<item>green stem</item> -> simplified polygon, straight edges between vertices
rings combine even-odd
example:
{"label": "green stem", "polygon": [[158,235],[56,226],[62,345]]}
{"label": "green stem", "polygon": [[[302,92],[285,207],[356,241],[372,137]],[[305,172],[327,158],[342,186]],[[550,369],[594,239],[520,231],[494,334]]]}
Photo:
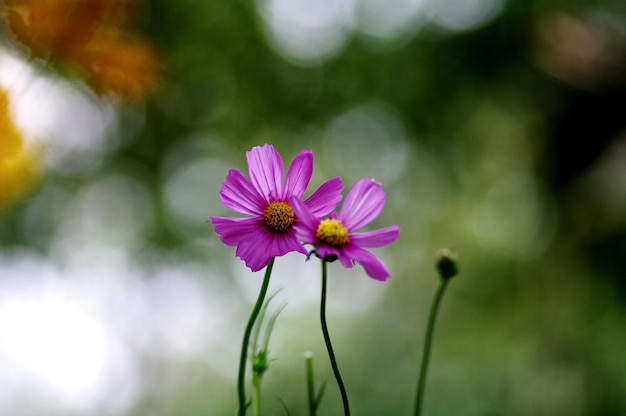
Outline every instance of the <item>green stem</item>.
{"label": "green stem", "polygon": [[258,373],[253,373],[253,377],[252,381],[253,387],[253,400],[254,416],[261,416],[261,375],[257,374]]}
{"label": "green stem", "polygon": [[238,377],[238,401],[239,405],[238,412],[238,416],[245,416],[246,412],[245,387],[245,374],[247,358],[251,333],[256,320],[264,302],[268,287],[274,262],[274,258],[273,257],[266,268],[265,276],[260,290],[258,298],[246,326],[242,343]]}
{"label": "green stem", "polygon": [[327,262],[322,259],[322,288],[320,310],[320,317],[323,335],[333,371],[335,377],[339,387],[342,399],[345,416],[349,416],[350,414],[349,404],[346,390],[341,377],[333,350],[326,322],[326,303],[327,281]]}
{"label": "green stem", "polygon": [[313,369],[313,355],[310,351],[305,354],[305,364],[306,372],[307,390],[309,410],[309,416],[316,416],[316,403],[314,382]]}
{"label": "green stem", "polygon": [[427,370],[430,357],[430,352],[436,319],[440,303],[448,283],[450,279],[442,278],[439,281],[439,285],[435,293],[432,305],[431,306],[429,319],[427,329],[425,336],[423,352],[416,396],[415,410],[414,415],[416,416],[420,416],[421,414],[426,377]]}

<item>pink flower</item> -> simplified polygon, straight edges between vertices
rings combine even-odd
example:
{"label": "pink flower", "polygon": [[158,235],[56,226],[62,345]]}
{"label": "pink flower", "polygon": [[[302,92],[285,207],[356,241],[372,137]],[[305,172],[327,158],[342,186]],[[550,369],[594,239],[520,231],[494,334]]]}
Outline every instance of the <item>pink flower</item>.
{"label": "pink flower", "polygon": [[341,199],[342,184],[340,178],[330,179],[304,201],[300,201],[311,179],[313,168],[313,155],[311,151],[302,151],[292,161],[284,181],[284,168],[282,158],[273,146],[267,144],[261,147],[254,147],[246,155],[250,180],[240,170],[230,169],[220,192],[220,199],[224,206],[234,211],[249,216],[236,218],[210,216],[217,233],[224,244],[237,247],[236,253],[252,271],[257,271],[265,267],[273,257],[280,256],[293,251],[308,254],[296,234],[294,226],[299,222],[299,217],[293,210],[292,201],[296,200],[316,215],[326,215],[334,209]]}
{"label": "pink flower", "polygon": [[365,178],[356,182],[347,195],[339,212],[330,214],[329,218],[324,219],[310,210],[303,204],[294,201],[293,206],[296,214],[300,220],[296,228],[300,239],[306,243],[312,244],[316,247],[315,252],[317,256],[326,261],[333,261],[337,259],[347,268],[351,268],[354,262],[360,263],[371,278],[383,281],[389,278],[390,274],[379,258],[363,247],[380,247],[391,243],[399,236],[400,228],[396,225],[365,232],[354,232],[375,219],[382,210],[387,196],[380,185],[371,179]]}

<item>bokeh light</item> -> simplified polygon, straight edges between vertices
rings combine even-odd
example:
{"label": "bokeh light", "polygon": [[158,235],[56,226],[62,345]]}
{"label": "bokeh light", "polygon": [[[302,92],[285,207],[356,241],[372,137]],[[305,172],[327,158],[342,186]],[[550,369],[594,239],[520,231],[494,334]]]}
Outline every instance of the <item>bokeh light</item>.
{"label": "bokeh light", "polygon": [[334,55],[343,45],[347,41],[349,34],[348,28],[350,7],[350,3],[343,0],[323,0],[318,2],[278,0],[259,0],[259,8],[264,19],[271,39],[281,51],[291,58],[305,62],[309,61],[320,62]]}

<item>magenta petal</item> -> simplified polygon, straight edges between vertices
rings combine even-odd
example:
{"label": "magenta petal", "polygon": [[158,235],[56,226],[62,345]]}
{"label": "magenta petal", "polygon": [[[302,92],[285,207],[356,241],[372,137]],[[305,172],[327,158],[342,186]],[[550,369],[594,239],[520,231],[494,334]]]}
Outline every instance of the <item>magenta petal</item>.
{"label": "magenta petal", "polygon": [[312,194],[307,198],[304,202],[314,215],[321,217],[330,213],[338,205],[342,198],[341,193],[343,189],[343,185],[340,178],[336,177],[325,182]]}
{"label": "magenta petal", "polygon": [[379,258],[370,252],[354,245],[350,245],[344,248],[345,253],[351,258],[362,266],[367,274],[375,280],[383,281],[387,280],[391,275]]}
{"label": "magenta petal", "polygon": [[350,231],[358,229],[366,225],[376,218],[383,208],[386,197],[381,185],[369,178],[365,178],[356,182],[347,194],[340,211],[338,217]]}
{"label": "magenta petal", "polygon": [[352,268],[354,265],[353,259],[340,250],[338,256],[338,258],[342,265],[346,268]]}
{"label": "magenta petal", "polygon": [[261,147],[253,147],[246,155],[248,165],[248,169],[251,181],[255,188],[264,198],[268,203],[282,195],[282,183],[284,175],[284,170],[282,158],[273,146],[267,144]]}
{"label": "magenta petal", "polygon": [[294,212],[296,217],[296,221],[294,225],[294,228],[299,239],[306,243],[316,244],[316,233],[320,222],[320,218],[316,216],[305,206],[303,202],[296,198],[290,198],[288,201]]}
{"label": "magenta petal", "polygon": [[344,267],[349,268],[353,268],[353,263],[350,257],[345,254],[342,250],[335,247],[327,246],[319,246],[316,251],[317,254],[320,258],[325,259],[329,256],[336,257],[341,263]]}
{"label": "magenta petal", "polygon": [[273,256],[269,250],[263,249],[270,245],[272,238],[271,234],[265,230],[261,230],[248,238],[241,240],[238,245],[236,251],[236,255],[241,258],[250,269],[254,272],[258,271],[268,265]]}
{"label": "magenta petal", "polygon": [[289,167],[286,179],[284,194],[279,196],[282,200],[287,196],[292,195],[298,198],[301,198],[307,187],[311,178],[313,170],[313,152],[306,150],[299,153],[294,159]]}
{"label": "magenta petal", "polygon": [[221,241],[225,244],[231,246],[236,246],[243,240],[247,240],[249,236],[265,231],[265,227],[262,220],[258,218],[236,218],[218,217],[212,216],[210,218],[215,228],[216,233],[220,236]]}
{"label": "magenta petal", "polygon": [[252,271],[257,271],[268,265],[271,258],[281,256],[294,251],[306,254],[308,253],[301,243],[296,237],[294,232],[282,234],[274,234],[265,229],[246,239],[240,241],[235,254],[240,257]]}
{"label": "magenta petal", "polygon": [[350,234],[350,241],[355,244],[361,247],[380,247],[389,244],[398,238],[400,231],[400,227],[396,225],[370,231],[358,233],[354,233]]}
{"label": "magenta petal", "polygon": [[281,256],[290,252],[295,251],[299,252],[303,254],[307,254],[307,251],[304,247],[300,240],[298,239],[294,230],[290,230],[292,231],[282,234],[273,234],[271,243],[267,246],[262,248],[267,250],[272,256]]}
{"label": "magenta petal", "polygon": [[263,197],[259,194],[247,178],[239,170],[230,169],[220,192],[220,200],[224,206],[236,212],[253,215],[262,215],[265,204]]}

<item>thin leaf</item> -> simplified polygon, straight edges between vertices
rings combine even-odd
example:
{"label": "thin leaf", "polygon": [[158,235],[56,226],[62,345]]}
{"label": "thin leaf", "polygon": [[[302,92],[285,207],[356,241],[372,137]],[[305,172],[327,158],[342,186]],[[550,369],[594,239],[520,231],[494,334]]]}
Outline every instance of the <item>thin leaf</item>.
{"label": "thin leaf", "polygon": [[287,305],[288,304],[283,304],[272,316],[269,321],[266,329],[264,346],[263,347],[264,350],[267,351],[270,339],[274,324],[278,316]]}
{"label": "thin leaf", "polygon": [[282,405],[285,411],[287,416],[292,416],[292,415],[288,408],[286,404],[282,398],[278,397],[278,399]]}
{"label": "thin leaf", "polygon": [[323,397],[325,390],[326,386],[326,382],[323,382],[315,398],[313,405],[315,409],[317,409]]}

